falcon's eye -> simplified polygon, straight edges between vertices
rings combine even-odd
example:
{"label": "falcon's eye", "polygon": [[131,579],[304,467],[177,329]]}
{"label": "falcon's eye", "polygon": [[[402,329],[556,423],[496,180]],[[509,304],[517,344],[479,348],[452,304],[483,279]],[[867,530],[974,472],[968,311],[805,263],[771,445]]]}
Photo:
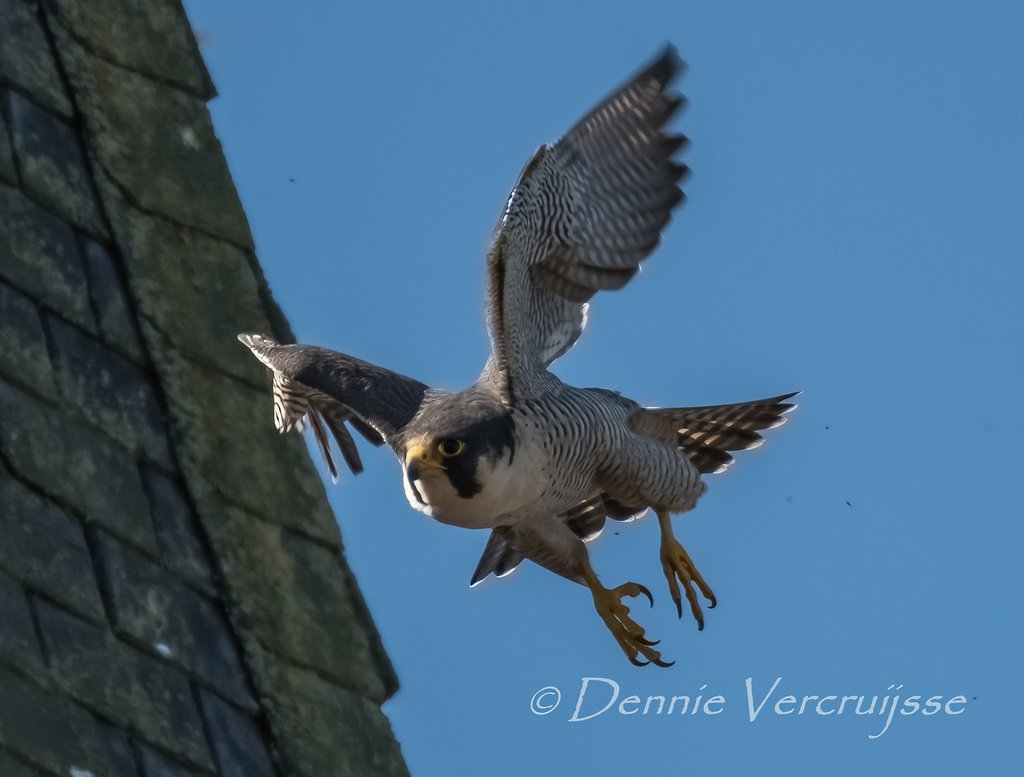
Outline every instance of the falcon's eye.
{"label": "falcon's eye", "polygon": [[449,438],[439,441],[437,448],[442,457],[447,458],[452,458],[462,453],[466,447],[464,441]]}

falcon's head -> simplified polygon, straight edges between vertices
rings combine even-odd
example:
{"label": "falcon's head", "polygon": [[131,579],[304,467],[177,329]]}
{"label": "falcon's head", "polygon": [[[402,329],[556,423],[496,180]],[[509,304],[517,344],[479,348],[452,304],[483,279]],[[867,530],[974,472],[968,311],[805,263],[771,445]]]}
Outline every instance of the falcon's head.
{"label": "falcon's head", "polygon": [[406,430],[404,448],[405,486],[410,505],[444,522],[461,524],[498,515],[508,510],[506,487],[515,457],[516,443],[513,421],[510,410],[489,397],[476,395],[471,391],[456,395],[445,395],[428,402]]}

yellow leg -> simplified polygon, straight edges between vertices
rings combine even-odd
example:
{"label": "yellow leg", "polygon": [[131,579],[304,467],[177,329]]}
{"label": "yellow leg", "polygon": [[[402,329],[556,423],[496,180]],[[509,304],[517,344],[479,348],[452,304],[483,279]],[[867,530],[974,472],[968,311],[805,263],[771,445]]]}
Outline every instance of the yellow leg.
{"label": "yellow leg", "polygon": [[643,628],[629,617],[629,608],[620,601],[624,597],[646,596],[653,607],[653,597],[645,587],[637,583],[629,582],[612,589],[605,588],[599,581],[590,564],[589,559],[585,559],[582,568],[582,576],[593,595],[595,607],[630,662],[640,667],[651,663],[665,668],[675,663],[662,661],[660,652],[654,649],[658,641],[651,641],[646,638]]}
{"label": "yellow leg", "polygon": [[679,582],[681,582],[699,630],[703,630],[704,624],[703,612],[693,587],[695,583],[709,603],[709,609],[716,606],[716,599],[712,591],[694,565],[689,555],[673,534],[670,513],[665,510],[656,510],[661,530],[661,560],[672,598],[676,605],[679,617],[682,618],[682,603]]}

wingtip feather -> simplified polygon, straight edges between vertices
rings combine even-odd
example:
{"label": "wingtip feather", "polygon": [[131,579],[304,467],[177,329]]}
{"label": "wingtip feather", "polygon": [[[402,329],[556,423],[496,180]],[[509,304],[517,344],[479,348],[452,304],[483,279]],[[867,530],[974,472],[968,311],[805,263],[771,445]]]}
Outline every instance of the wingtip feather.
{"label": "wingtip feather", "polygon": [[275,340],[267,336],[254,333],[238,333],[237,340],[254,352],[260,348],[266,346],[274,346],[278,344]]}
{"label": "wingtip feather", "polygon": [[686,63],[680,56],[677,49],[673,43],[666,41],[647,70],[650,75],[657,77],[661,80],[668,81],[686,69]]}

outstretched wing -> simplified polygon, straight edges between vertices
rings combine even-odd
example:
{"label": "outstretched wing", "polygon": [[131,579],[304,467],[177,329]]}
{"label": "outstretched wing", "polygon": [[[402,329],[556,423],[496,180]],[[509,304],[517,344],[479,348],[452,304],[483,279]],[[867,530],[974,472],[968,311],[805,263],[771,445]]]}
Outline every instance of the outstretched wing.
{"label": "outstretched wing", "polygon": [[734,461],[730,452],[759,447],[764,442],[760,432],[780,426],[786,421],[785,416],[798,405],[787,402],[800,392],[792,392],[783,395],[747,402],[710,406],[683,408],[643,408],[629,418],[629,426],[636,432],[677,446],[703,474],[717,474],[725,471]]}
{"label": "outstretched wing", "polygon": [[337,470],[331,454],[325,427],[330,431],[352,473],[362,472],[362,464],[355,444],[347,425],[351,425],[374,445],[392,441],[418,410],[427,387],[418,381],[340,353],[319,347],[300,345],[281,345],[269,338],[253,334],[241,334],[237,336],[273,374],[274,419],[276,428],[283,433],[296,429],[302,431],[308,422],[333,476],[337,478]]}
{"label": "outstretched wing", "polygon": [[669,47],[649,66],[598,105],[553,146],[542,147],[525,168],[507,204],[488,254],[488,317],[493,353],[483,376],[493,382],[505,398],[536,396],[542,391],[547,366],[571,347],[586,324],[586,301],[598,291],[623,288],[658,243],[660,234],[683,195],[678,185],[687,168],[672,159],[686,138],[666,135],[663,127],[684,98],[667,90],[682,64],[673,47]]}

